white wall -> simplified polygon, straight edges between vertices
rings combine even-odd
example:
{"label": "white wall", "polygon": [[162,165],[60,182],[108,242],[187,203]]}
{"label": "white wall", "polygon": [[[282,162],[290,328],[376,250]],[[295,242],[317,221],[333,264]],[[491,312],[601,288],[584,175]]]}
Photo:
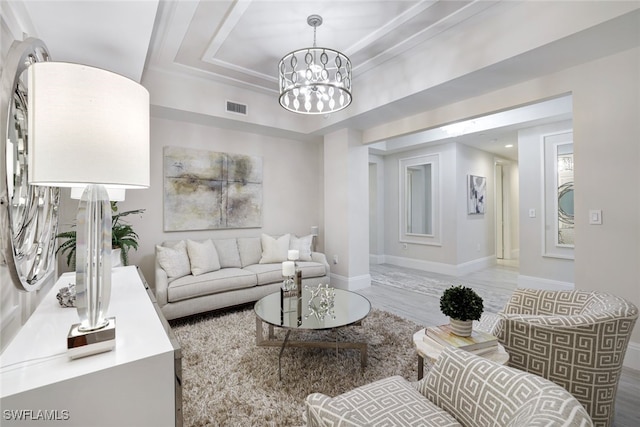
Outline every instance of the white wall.
{"label": "white wall", "polygon": [[379,222],[378,217],[378,209],[377,209],[378,193],[377,170],[378,164],[369,162],[369,225],[370,223],[369,232],[369,239],[370,245],[369,254],[377,254],[379,250],[378,242],[379,230],[377,226]]}
{"label": "white wall", "polygon": [[369,216],[370,220],[370,263],[383,263],[385,251],[385,236],[387,232],[385,224],[385,180],[384,159],[382,156],[369,154],[370,178],[370,212]]}
{"label": "white wall", "polygon": [[[456,215],[458,219],[457,224],[457,253],[456,264],[463,264],[495,256],[495,188],[494,165],[494,155],[462,144],[457,144],[457,154],[456,158],[457,182],[456,192],[457,198]],[[487,177],[486,190],[485,213],[471,215],[467,213],[468,175],[473,175]],[[445,215],[443,221],[447,221],[447,215]]]}
{"label": "white wall", "polygon": [[346,289],[357,289],[370,286],[369,264],[369,177],[368,148],[361,143],[361,133],[350,129],[344,129],[325,135],[324,142],[325,176],[324,213],[326,232],[326,254],[332,266],[331,277],[332,285]]}
{"label": "white wall", "polygon": [[[495,227],[493,170],[495,158],[492,154],[457,143],[447,143],[384,156],[384,251],[380,261],[447,274],[462,274],[493,262],[495,254]],[[439,153],[440,163],[440,217],[441,241],[441,245],[428,245],[409,243],[405,244],[399,239],[400,210],[399,165],[400,159]],[[470,174],[487,177],[487,203],[485,215],[467,215],[467,176]]]}
{"label": "white wall", "polygon": [[387,261],[393,263],[409,260],[447,265],[455,264],[456,252],[456,222],[443,221],[438,225],[441,231],[441,246],[409,243],[404,244],[399,241],[400,219],[399,213],[400,205],[400,175],[399,163],[401,159],[411,158],[424,155],[439,154],[441,191],[440,192],[440,219],[446,214],[454,211],[456,201],[454,196],[456,189],[455,179],[456,175],[454,166],[456,153],[455,144],[450,143],[418,149],[400,153],[384,156],[384,187],[385,201],[384,212],[385,224],[384,249]]}
{"label": "white wall", "polygon": [[505,192],[505,206],[509,215],[505,215],[505,228],[509,230],[509,239],[505,244],[505,249],[509,250],[509,259],[518,259],[520,248],[520,231],[519,208],[520,199],[519,190],[519,165],[514,162],[504,163],[503,170],[504,173],[505,191],[508,184],[508,192]]}
{"label": "white wall", "polygon": [[[318,250],[323,250],[323,224],[322,220],[323,200],[323,167],[322,146],[321,142],[305,142],[283,139],[183,122],[151,118],[151,185],[149,189],[127,191],[126,200],[118,203],[120,211],[143,208],[147,210],[141,217],[133,216],[126,217],[140,236],[140,246],[137,252],[130,252],[130,263],[140,266],[148,282],[154,287],[154,255],[155,245],[167,240],[190,238],[194,239],[257,236],[263,233],[276,235],[290,232],[300,236],[310,234],[311,226],[320,225],[320,232]],[[163,146],[174,146],[213,151],[261,156],[263,161],[263,228],[169,232],[163,232]],[[60,222],[68,225],[74,220],[67,217]],[[66,204],[75,202],[65,199]],[[72,208],[67,214],[73,214]]]}
{"label": "white wall", "polygon": [[[545,217],[543,165],[543,136],[573,129],[571,121],[565,121],[549,125],[539,126],[519,131],[520,208],[519,217],[521,226],[520,235],[521,241],[526,243],[520,249],[520,281],[523,285],[534,286],[533,278],[545,280],[537,280],[539,287],[545,287],[544,282],[551,286],[562,286],[572,290],[574,286],[574,261],[570,259],[563,259],[544,255],[545,251],[544,245]],[[529,215],[529,210],[535,210],[535,218]],[[554,209],[551,205],[545,209]],[[578,140],[574,145],[579,145]]]}
{"label": "white wall", "polygon": [[[640,150],[640,48],[634,48],[613,55],[436,109],[376,128],[368,138],[373,141],[486,114],[554,97],[573,94],[573,126],[574,134],[576,238],[575,261],[575,288],[599,290],[623,297],[640,307],[640,261]],[[626,364],[640,370],[640,328],[635,328]],[[603,224],[599,226],[588,225],[588,213],[589,209],[603,209]],[[519,245],[521,252],[529,242],[521,234]],[[520,181],[528,173],[520,169]],[[521,222],[520,230],[528,224]]]}
{"label": "white wall", "polygon": [[[640,47],[619,54],[586,64],[573,70],[567,70],[566,77],[571,79],[574,101],[574,135],[576,238],[575,261],[576,265],[575,278],[576,288],[606,291],[628,299],[640,307],[640,142]],[[640,327],[636,326],[632,336],[631,352],[627,359],[634,358],[630,363],[640,370]],[[588,213],[590,209],[602,209],[603,225],[588,225]]]}

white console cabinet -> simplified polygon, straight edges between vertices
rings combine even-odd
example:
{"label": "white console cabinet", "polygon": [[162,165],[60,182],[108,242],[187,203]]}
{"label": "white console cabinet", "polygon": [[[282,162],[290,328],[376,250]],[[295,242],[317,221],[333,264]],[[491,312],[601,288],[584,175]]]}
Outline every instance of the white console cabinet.
{"label": "white console cabinet", "polygon": [[71,325],[79,322],[76,308],[62,308],[55,297],[59,289],[75,281],[75,273],[63,274],[32,315],[0,356],[0,426],[52,425],[63,426],[178,426],[182,425],[181,402],[181,356],[180,349],[157,305],[154,297],[136,266],[113,268],[111,301],[107,312],[109,317],[116,317],[116,346],[112,351],[74,360],[67,356],[66,339]]}

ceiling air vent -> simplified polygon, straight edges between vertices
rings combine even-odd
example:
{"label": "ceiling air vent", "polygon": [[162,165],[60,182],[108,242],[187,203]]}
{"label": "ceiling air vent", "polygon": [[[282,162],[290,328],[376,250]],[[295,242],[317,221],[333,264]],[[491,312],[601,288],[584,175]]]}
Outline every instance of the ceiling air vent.
{"label": "ceiling air vent", "polygon": [[247,105],[234,102],[230,101],[226,101],[226,111],[232,113],[236,114],[247,115]]}

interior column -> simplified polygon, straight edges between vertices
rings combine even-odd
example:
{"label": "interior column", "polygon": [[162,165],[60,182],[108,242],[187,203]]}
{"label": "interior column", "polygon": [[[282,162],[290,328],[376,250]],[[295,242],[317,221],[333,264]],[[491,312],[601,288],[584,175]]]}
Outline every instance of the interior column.
{"label": "interior column", "polygon": [[331,283],[334,287],[353,290],[370,286],[369,263],[369,230],[368,147],[362,144],[362,136],[360,132],[350,129],[343,129],[324,136],[324,194],[325,252],[331,268]]}

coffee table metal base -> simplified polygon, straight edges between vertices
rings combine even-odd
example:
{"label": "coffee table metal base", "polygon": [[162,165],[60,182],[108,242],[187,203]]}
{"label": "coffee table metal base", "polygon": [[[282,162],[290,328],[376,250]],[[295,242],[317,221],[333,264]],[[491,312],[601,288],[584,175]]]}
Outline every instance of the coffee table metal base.
{"label": "coffee table metal base", "polygon": [[[285,347],[320,348],[335,348],[337,355],[339,349],[355,349],[360,351],[361,368],[364,369],[367,365],[367,352],[368,346],[366,342],[353,342],[339,341],[336,333],[336,342],[324,341],[297,341],[289,339],[292,329],[287,329],[284,340],[276,339],[274,331],[274,325],[268,324],[268,335],[266,340],[264,336],[263,322],[260,318],[256,316],[256,345],[266,347],[280,347],[278,362],[278,368],[279,380],[281,380],[281,358]],[[359,322],[353,325],[359,325]]]}

